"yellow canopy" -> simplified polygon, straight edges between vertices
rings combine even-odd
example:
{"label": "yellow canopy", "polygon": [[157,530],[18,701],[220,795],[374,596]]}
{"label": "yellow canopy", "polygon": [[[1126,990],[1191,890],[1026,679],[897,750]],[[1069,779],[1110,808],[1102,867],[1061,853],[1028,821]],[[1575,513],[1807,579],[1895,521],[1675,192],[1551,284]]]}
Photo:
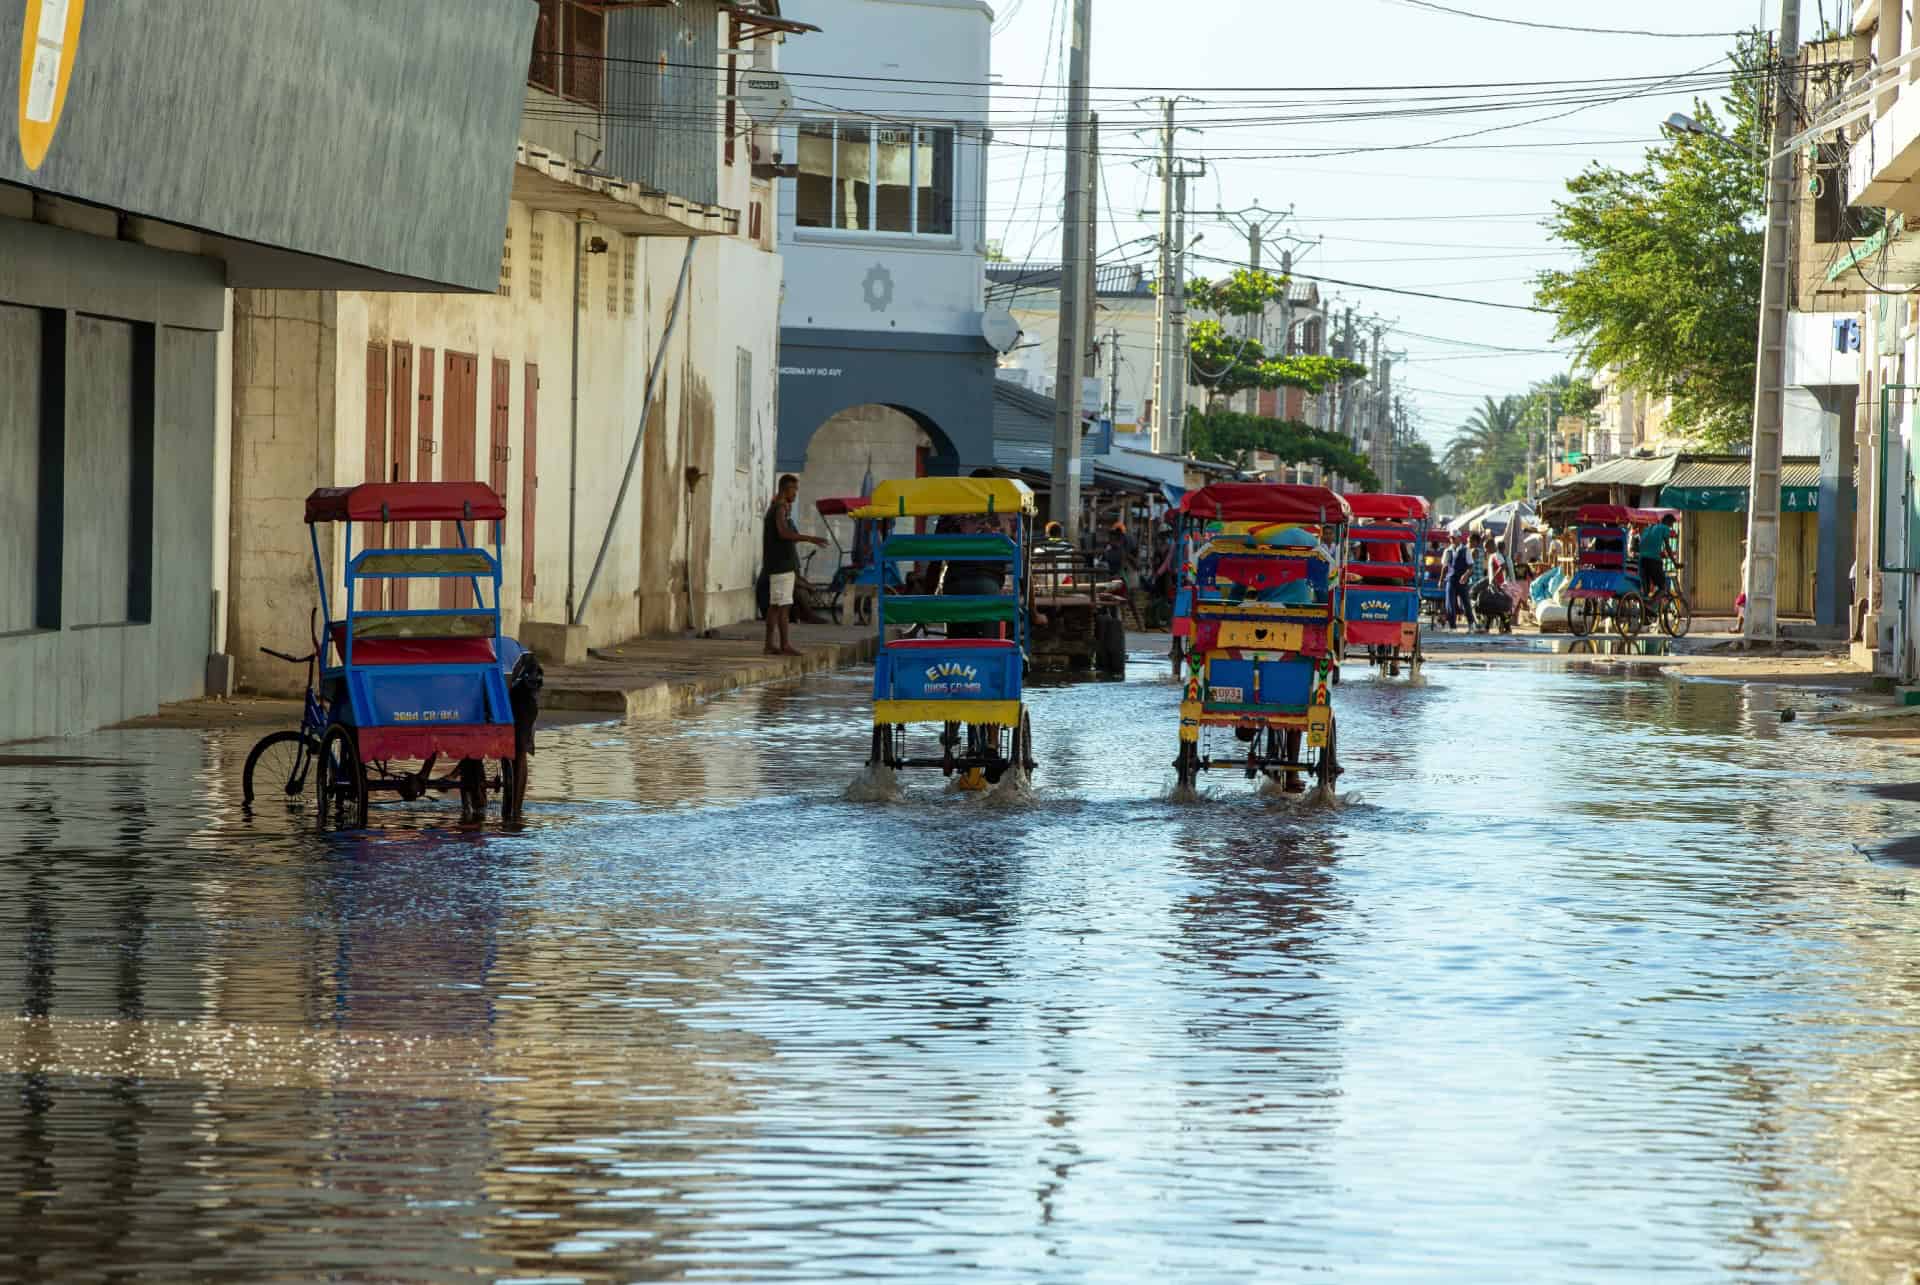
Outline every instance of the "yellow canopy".
{"label": "yellow canopy", "polygon": [[972,514],[1033,514],[1037,511],[1034,495],[1028,486],[1017,480],[995,478],[931,477],[880,482],[874,489],[869,505],[853,512],[855,518],[921,517]]}

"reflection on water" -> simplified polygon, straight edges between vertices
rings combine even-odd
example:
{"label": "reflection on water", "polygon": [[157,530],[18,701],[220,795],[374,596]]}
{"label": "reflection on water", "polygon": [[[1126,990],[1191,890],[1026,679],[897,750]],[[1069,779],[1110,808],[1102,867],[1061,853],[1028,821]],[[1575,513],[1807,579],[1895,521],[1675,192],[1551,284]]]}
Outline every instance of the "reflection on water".
{"label": "reflection on water", "polygon": [[526,831],[461,830],[439,803],[379,807],[371,834],[318,833],[300,813],[238,814],[241,735],[109,732],[0,762],[0,1200],[0,1277],[94,1279],[123,1264],[156,1279],[263,1276],[594,1280],[880,1273],[1060,1280],[1375,1274],[1390,1279],[1887,1278],[1913,1253],[1915,947],[1906,870],[1872,865],[1857,848],[1920,830],[1912,804],[1856,791],[1900,752],[1780,722],[1776,690],[1575,674],[1557,665],[1437,669],[1428,683],[1348,682],[1338,693],[1349,806],[1313,810],[1226,779],[1195,806],[1165,802],[1176,738],[1171,684],[1141,656],[1132,682],[1049,687],[1033,694],[1038,760],[1030,800],[947,793],[937,773],[903,773],[901,797],[841,798],[868,751],[858,673],[740,692],[673,724],[581,725],[543,733]]}
{"label": "reflection on water", "polygon": [[1644,635],[1628,638],[1615,635],[1586,637],[1566,637],[1552,636],[1541,639],[1545,649],[1555,654],[1576,655],[1649,656],[1664,656],[1672,654],[1671,640],[1662,636]]}

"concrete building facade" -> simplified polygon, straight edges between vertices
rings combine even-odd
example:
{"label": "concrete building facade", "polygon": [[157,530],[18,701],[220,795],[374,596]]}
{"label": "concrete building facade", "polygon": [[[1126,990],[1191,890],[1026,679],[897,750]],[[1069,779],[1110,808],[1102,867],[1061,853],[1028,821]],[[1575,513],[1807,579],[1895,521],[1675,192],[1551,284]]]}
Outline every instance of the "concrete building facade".
{"label": "concrete building facade", "polygon": [[963,474],[993,463],[992,398],[996,351],[984,336],[984,288],[987,101],[975,88],[989,80],[992,10],[980,0],[787,0],[786,14],[833,32],[857,32],[858,39],[798,41],[786,52],[783,65],[806,85],[806,103],[780,129],[779,147],[793,181],[780,187],[778,221],[787,282],[780,318],[778,470],[802,476],[801,518],[813,527],[812,499],[856,492],[865,475]]}
{"label": "concrete building facade", "polygon": [[[421,0],[374,27],[348,0],[316,0],[261,23],[254,8],[234,0],[158,0],[134,6],[15,6],[0,15],[0,46],[33,54],[7,63],[0,98],[20,106],[0,130],[0,740],[75,733],[206,692],[227,616],[225,543],[232,288],[299,287],[334,279],[363,290],[491,288],[507,175],[465,176],[480,159],[511,146],[534,11],[520,0]],[[340,217],[340,193],[353,193],[356,218]],[[352,106],[316,113],[318,101]]]}
{"label": "concrete building facade", "polygon": [[[501,527],[504,627],[546,650],[733,623],[753,615],[758,520],[772,489],[780,261],[775,249],[770,131],[728,116],[716,77],[690,67],[650,74],[659,56],[682,65],[684,48],[743,49],[743,64],[772,67],[777,43],[795,27],[773,11],[751,18],[711,0],[690,0],[674,9],[606,10],[590,42],[623,60],[573,53],[572,6],[550,6],[562,25],[543,25],[526,68],[526,109],[488,295],[249,290],[236,293],[232,557],[235,611],[231,642],[246,686],[275,691],[298,679],[257,652],[299,646],[314,593],[298,498],[314,487],[369,480],[482,479],[504,495],[510,517]],[[446,534],[369,526],[355,540],[422,545]],[[649,103],[625,79],[647,70]],[[677,128],[663,131],[655,115],[672,108]],[[710,128],[686,123],[699,102]],[[604,540],[607,551],[599,577],[588,583]],[[583,85],[576,59],[599,77]],[[630,458],[634,476],[616,512]]]}

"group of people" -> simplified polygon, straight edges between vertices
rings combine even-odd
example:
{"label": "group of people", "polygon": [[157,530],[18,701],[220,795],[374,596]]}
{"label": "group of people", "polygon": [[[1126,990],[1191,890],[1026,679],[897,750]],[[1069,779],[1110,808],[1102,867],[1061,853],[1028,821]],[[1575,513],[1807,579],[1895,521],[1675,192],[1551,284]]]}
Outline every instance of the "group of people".
{"label": "group of people", "polygon": [[[1463,617],[1468,629],[1488,628],[1497,619],[1510,631],[1512,619],[1510,586],[1514,575],[1513,568],[1496,537],[1479,533],[1454,532],[1442,560],[1441,575],[1445,593],[1444,621],[1448,630],[1457,629]],[[1506,612],[1488,609],[1493,600],[1481,598],[1475,606],[1482,585],[1509,602]],[[1537,546],[1538,535],[1530,532],[1530,536]]]}

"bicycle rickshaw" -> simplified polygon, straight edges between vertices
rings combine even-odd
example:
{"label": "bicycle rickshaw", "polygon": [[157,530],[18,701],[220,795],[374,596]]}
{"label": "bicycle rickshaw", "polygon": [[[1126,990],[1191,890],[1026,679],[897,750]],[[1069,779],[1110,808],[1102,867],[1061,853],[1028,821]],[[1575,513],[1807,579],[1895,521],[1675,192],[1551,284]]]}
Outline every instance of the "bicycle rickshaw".
{"label": "bicycle rickshaw", "polygon": [[1355,520],[1347,535],[1351,557],[1345,565],[1344,644],[1366,647],[1370,664],[1395,677],[1403,664],[1416,676],[1424,659],[1421,644],[1422,589],[1419,580],[1424,563],[1431,511],[1425,498],[1408,495],[1363,493],[1344,496]]}
{"label": "bicycle rickshaw", "polygon": [[[881,482],[868,505],[853,514],[858,520],[973,519],[974,530],[891,534],[878,542],[876,561],[884,570],[905,562],[942,564],[932,593],[879,595],[875,612],[879,644],[875,662],[873,728],[869,765],[891,768],[938,768],[970,789],[996,784],[1010,767],[1034,770],[1030,721],[1023,702],[1023,669],[1030,638],[1029,599],[1034,496],[1023,483],[1009,479],[940,477]],[[908,748],[908,728],[915,724],[939,724],[938,756]],[[963,577],[990,584],[998,575],[999,592],[964,592]],[[922,635],[888,639],[889,625],[913,626]],[[944,637],[926,632],[933,625],[945,625]]]}
{"label": "bicycle rickshaw", "polygon": [[[1672,510],[1634,508],[1617,505],[1585,505],[1577,511],[1575,519],[1575,567],[1568,589],[1568,627],[1575,636],[1586,637],[1605,621],[1622,637],[1635,637],[1656,615],[1650,609],[1637,566],[1629,551],[1632,534],[1665,518]],[[1671,611],[1671,603],[1661,605]]]}
{"label": "bicycle rickshaw", "polygon": [[[1344,545],[1352,514],[1344,498],[1324,487],[1257,483],[1216,483],[1188,494],[1182,502],[1182,526],[1204,532],[1206,540],[1195,553],[1190,582],[1190,668],[1180,709],[1180,752],[1175,764],[1179,785],[1190,788],[1204,771],[1238,767],[1250,779],[1262,774],[1299,789],[1302,774],[1313,776],[1320,791],[1331,794],[1339,776],[1336,722],[1330,699],[1342,653]],[[1202,751],[1209,728],[1230,729],[1245,748],[1243,757],[1216,758]]]}
{"label": "bicycle rickshaw", "polygon": [[1444,539],[1438,540],[1429,539],[1424,546],[1420,563],[1419,595],[1422,616],[1437,628],[1445,613],[1446,591],[1445,584],[1447,547]]}
{"label": "bicycle rickshaw", "polygon": [[[506,506],[491,488],[479,482],[374,483],[313,491],[304,504],[324,625],[315,645],[320,667],[319,707],[326,720],[316,747],[315,776],[320,817],[364,827],[371,793],[385,791],[410,801],[430,792],[459,792],[465,820],[484,817],[489,792],[499,794],[502,820],[512,822],[522,814],[539,681],[537,661],[501,632],[499,541]],[[393,524],[440,522],[443,548],[355,547],[354,524]],[[345,523],[343,615],[332,617],[319,528],[328,523]],[[437,590],[436,607],[408,607],[404,586],[415,581]],[[481,547],[475,523],[494,523],[493,549]]]}

